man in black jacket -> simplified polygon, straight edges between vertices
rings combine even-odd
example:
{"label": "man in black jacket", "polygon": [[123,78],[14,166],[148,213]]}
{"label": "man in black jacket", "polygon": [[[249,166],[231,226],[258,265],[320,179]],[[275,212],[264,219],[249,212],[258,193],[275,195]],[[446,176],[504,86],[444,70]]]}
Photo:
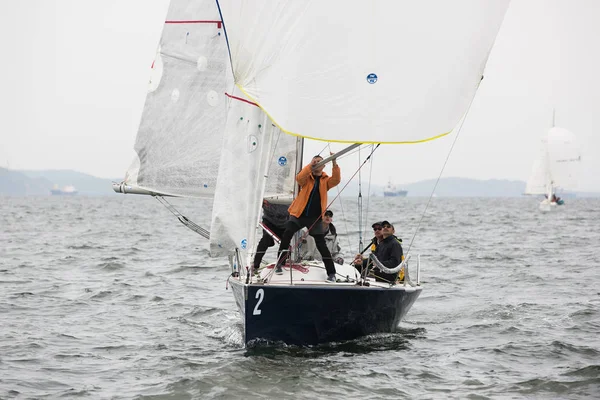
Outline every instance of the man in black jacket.
{"label": "man in black jacket", "polygon": [[[392,225],[387,221],[381,221],[381,225],[383,229],[383,240],[377,244],[376,248],[373,253],[384,267],[391,269],[395,268],[402,262],[403,250],[401,245],[394,235],[394,230]],[[398,273],[388,274],[381,271],[376,267],[371,266],[368,258],[363,260],[362,255],[357,255],[354,260],[353,265],[362,273],[366,267],[369,273],[375,277],[377,281],[384,282],[394,283],[398,277]]]}

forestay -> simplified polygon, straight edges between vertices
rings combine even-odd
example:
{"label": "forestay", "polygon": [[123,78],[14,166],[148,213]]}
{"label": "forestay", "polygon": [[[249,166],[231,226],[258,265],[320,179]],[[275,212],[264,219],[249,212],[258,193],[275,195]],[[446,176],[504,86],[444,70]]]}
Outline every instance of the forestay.
{"label": "forestay", "polygon": [[126,175],[125,184],[161,194],[196,197],[212,197],[215,190],[225,124],[227,102],[225,97],[227,74],[231,75],[226,43],[222,30],[218,9],[213,1],[172,0],[156,57],[152,66],[152,75],[149,83],[146,101],[135,145],[137,156]]}
{"label": "forestay", "polygon": [[281,129],[290,134],[327,141],[358,143],[396,143],[425,141],[449,133],[465,113],[481,80],[486,61],[510,0],[481,1],[475,0],[378,1],[374,0],[337,1],[247,0],[218,0],[228,41],[236,85],[260,106]]}

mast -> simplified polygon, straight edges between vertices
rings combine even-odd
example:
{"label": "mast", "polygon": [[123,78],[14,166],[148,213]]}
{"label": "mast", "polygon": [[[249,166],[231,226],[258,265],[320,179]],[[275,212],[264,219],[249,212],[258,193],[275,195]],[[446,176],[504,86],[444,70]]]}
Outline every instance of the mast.
{"label": "mast", "polygon": [[[304,137],[297,137],[296,144],[296,162],[294,178],[302,169],[303,165],[303,157]],[[295,180],[293,198],[295,199],[299,192],[299,184]]]}

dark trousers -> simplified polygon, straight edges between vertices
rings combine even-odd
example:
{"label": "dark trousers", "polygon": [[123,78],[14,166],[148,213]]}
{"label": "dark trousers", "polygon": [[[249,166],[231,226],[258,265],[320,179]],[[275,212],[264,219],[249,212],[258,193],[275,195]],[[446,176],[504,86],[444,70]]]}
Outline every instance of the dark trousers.
{"label": "dark trousers", "polygon": [[[270,247],[274,246],[275,242],[271,235],[263,229],[263,234],[257,246],[257,247],[253,262],[254,269],[258,269],[266,251]],[[273,225],[267,221],[263,219],[263,224],[268,228],[276,235],[281,239],[284,233],[284,229],[279,228]]]}
{"label": "dark trousers", "polygon": [[278,253],[278,265],[283,265],[286,259],[289,255],[290,245],[292,239],[295,233],[303,227],[306,227],[310,229],[309,234],[314,238],[316,246],[323,260],[328,275],[337,273],[335,267],[332,257],[325,240],[325,235],[322,231],[321,227],[322,223],[320,220],[315,223],[315,219],[303,217],[298,219],[290,215],[290,219],[286,224],[286,228],[281,239],[281,241]]}

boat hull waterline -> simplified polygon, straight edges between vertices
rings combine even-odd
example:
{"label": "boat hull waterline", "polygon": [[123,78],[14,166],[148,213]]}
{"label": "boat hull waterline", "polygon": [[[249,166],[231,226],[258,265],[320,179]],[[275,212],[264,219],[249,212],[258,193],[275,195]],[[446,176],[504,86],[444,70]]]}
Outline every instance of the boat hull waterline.
{"label": "boat hull waterline", "polygon": [[244,324],[244,343],[250,346],[259,340],[276,341],[297,345],[308,345],[349,340],[375,333],[387,333],[396,331],[401,320],[410,309],[422,290],[421,286],[413,286],[396,285],[391,287],[361,286],[348,283],[287,285],[246,284],[236,279],[231,279],[230,284]]}

